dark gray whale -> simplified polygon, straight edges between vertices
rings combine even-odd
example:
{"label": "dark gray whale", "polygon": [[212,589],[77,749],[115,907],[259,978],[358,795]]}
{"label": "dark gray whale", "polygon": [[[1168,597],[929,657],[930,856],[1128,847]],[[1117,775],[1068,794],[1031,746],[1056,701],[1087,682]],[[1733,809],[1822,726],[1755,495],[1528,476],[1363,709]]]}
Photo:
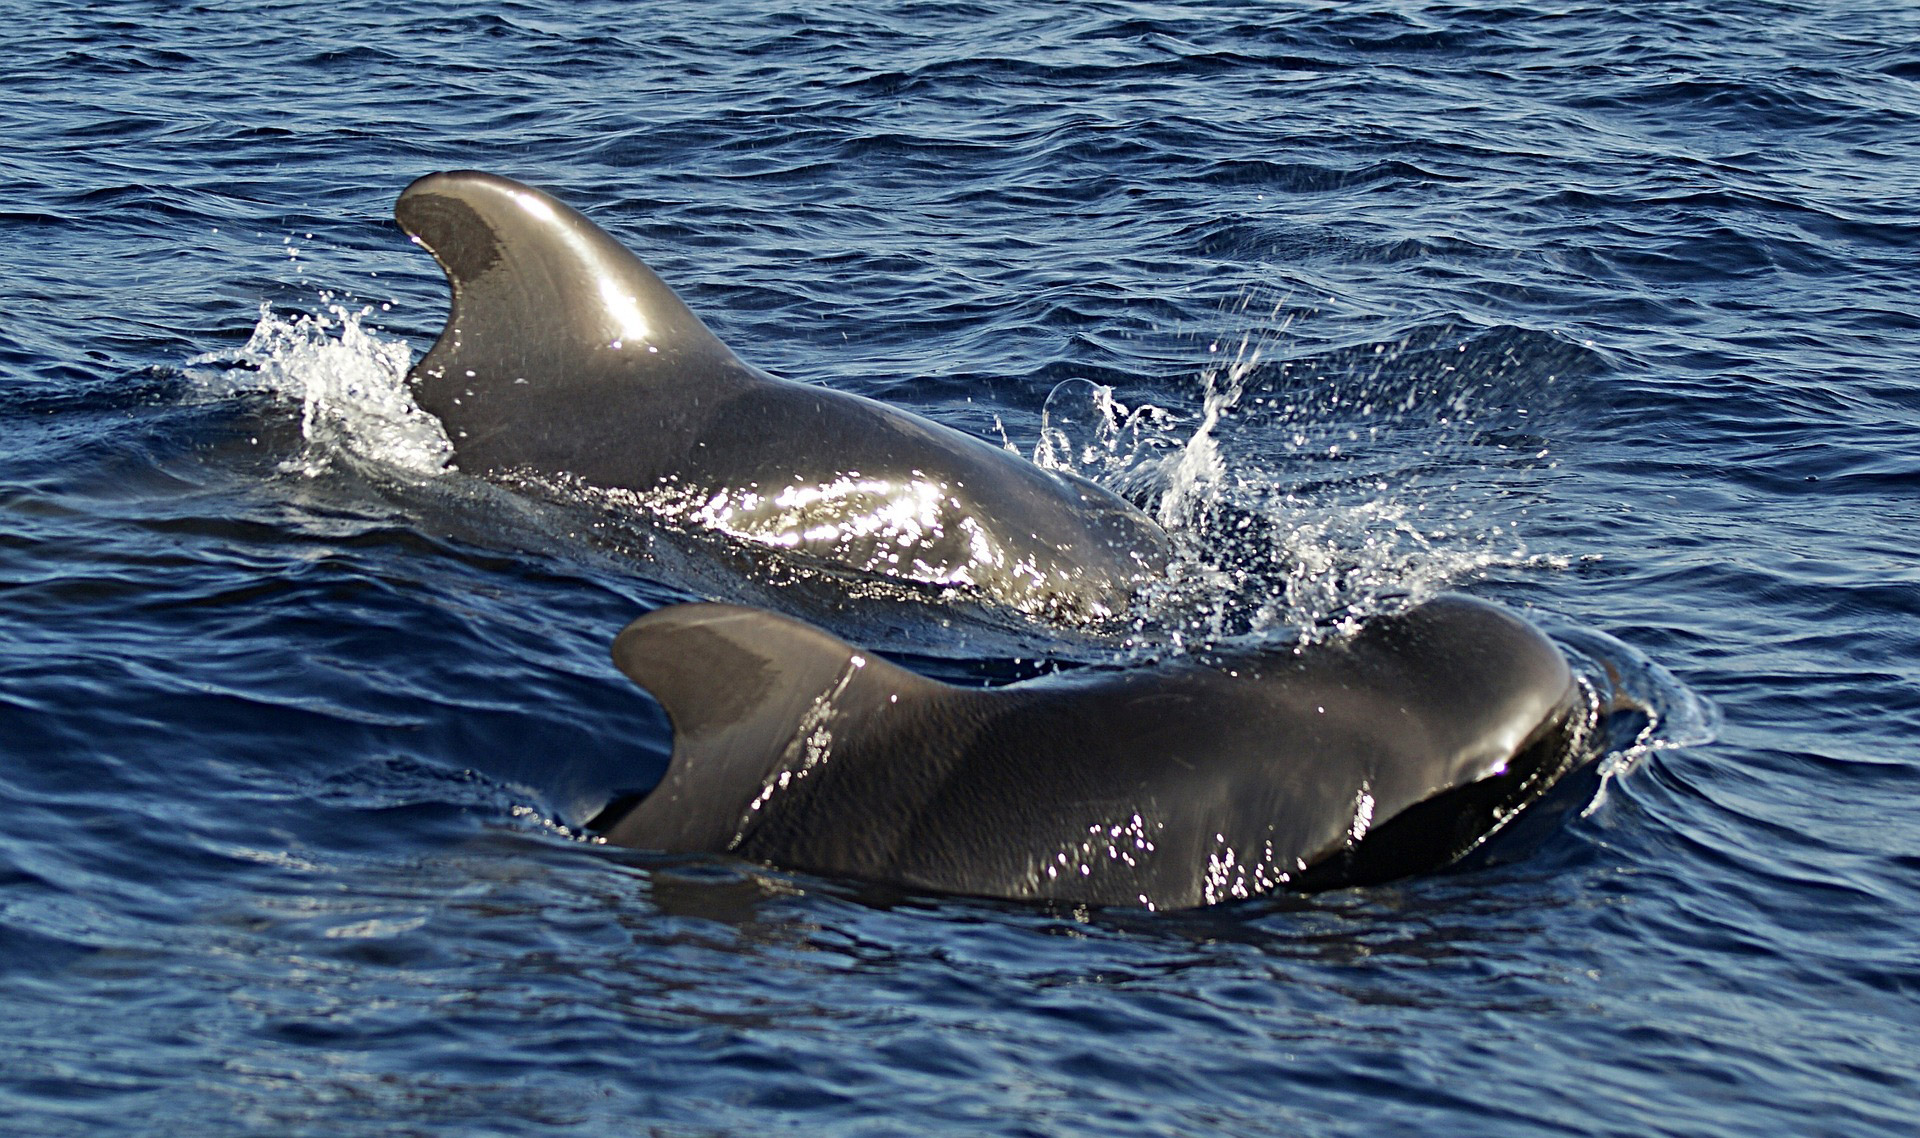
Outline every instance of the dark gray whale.
{"label": "dark gray whale", "polygon": [[688,528],[723,533],[808,562],[910,584],[965,590],[1026,612],[1094,619],[1124,610],[1134,589],[1165,566],[1167,537],[1151,519],[1111,492],[1076,476],[1047,471],[1000,447],[867,398],[777,379],[739,360],[645,264],[586,218],[545,194],[496,175],[457,171],[424,176],[402,192],[394,211],[402,228],[437,258],[452,294],[448,325],[411,374],[419,404],[445,425],[461,470],[484,477],[557,481]]}
{"label": "dark gray whale", "polygon": [[662,783],[630,807],[622,801],[592,824],[614,843],[673,852],[725,852],[790,868],[961,894],[1168,909],[1203,905],[1270,892],[1371,883],[1445,866],[1480,846],[1563,776],[1595,760],[1585,747],[1593,702],[1556,647],[1529,624],[1493,605],[1447,596],[1315,645],[1118,670],[1085,669],[982,691],[924,679],[793,619],[739,606],[699,604],[662,608],[635,621],[614,641],[615,664],[661,703],[675,728],[673,753]]}

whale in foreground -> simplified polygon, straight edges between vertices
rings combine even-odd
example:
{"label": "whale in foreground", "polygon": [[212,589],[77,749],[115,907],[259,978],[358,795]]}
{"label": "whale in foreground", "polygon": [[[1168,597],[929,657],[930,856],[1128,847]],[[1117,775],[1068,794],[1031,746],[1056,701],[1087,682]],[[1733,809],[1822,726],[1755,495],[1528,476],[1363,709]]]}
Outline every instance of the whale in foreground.
{"label": "whale in foreground", "polygon": [[1189,908],[1268,893],[1374,883],[1443,867],[1478,848],[1568,773],[1587,765],[1593,702],[1557,648],[1530,624],[1490,604],[1448,595],[1320,643],[1117,670],[1082,669],[991,689],[958,688],[905,671],[802,622],[757,609],[695,603],[656,610],[626,627],[613,644],[614,663],[662,704],[674,728],[673,754],[661,783],[635,803],[618,802],[591,825],[613,843],[668,852],[725,852],[787,868],[949,893],[1110,906]]}
{"label": "whale in foreground", "polygon": [[922,588],[959,590],[1033,614],[1095,620],[1124,610],[1137,587],[1158,575],[1167,560],[1167,535],[1126,500],[1083,478],[1040,468],[1011,451],[870,399],[774,377],[738,359],[645,264],[585,217],[548,195],[499,176],[470,171],[431,174],[409,185],[395,204],[396,221],[443,267],[452,293],[449,319],[437,342],[410,372],[418,403],[445,425],[460,470],[478,476],[584,492],[690,530],[721,533],[807,563]]}

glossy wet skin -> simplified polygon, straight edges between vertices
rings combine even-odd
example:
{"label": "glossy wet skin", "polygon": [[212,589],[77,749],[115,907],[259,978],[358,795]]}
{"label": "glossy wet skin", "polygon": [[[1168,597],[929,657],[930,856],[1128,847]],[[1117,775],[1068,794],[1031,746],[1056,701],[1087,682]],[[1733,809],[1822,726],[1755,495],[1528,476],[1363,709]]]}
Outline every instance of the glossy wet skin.
{"label": "glossy wet skin", "polygon": [[739,360],[645,265],[584,217],[541,192],[492,175],[464,172],[430,175],[409,186],[395,206],[398,222],[439,260],[453,290],[449,321],[438,342],[411,372],[419,403],[444,423],[462,470],[484,476],[530,476],[572,481],[621,505],[838,568],[939,588],[960,589],[1027,612],[1096,620],[1125,610],[1133,592],[1166,564],[1167,537],[1153,521],[1121,498],[1084,479],[1039,468],[1002,448],[873,400],[777,379]]}
{"label": "glossy wet skin", "polygon": [[615,663],[664,705],[675,727],[674,756],[664,781],[629,811],[602,820],[609,840],[644,848],[731,853],[784,866],[948,892],[1175,909],[1286,890],[1371,882],[1439,868],[1473,849],[1589,756],[1580,747],[1589,708],[1562,655],[1538,630],[1499,608],[1449,596],[1396,616],[1377,618],[1353,636],[1297,649],[1249,650],[1203,664],[1186,658],[1120,671],[1089,669],[991,690],[961,689],[916,676],[804,624],[763,611],[723,605],[680,605],[639,619],[615,641]]}

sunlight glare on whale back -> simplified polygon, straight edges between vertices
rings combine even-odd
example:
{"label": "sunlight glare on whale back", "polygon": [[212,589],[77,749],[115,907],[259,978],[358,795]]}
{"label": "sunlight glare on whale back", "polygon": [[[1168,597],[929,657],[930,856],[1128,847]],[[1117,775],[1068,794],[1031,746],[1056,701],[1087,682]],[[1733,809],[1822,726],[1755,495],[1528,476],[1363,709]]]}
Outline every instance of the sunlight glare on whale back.
{"label": "sunlight glare on whale back", "polygon": [[1032,559],[1013,556],[966,510],[950,486],[921,474],[901,480],[864,477],[856,472],[825,481],[716,491],[669,482],[646,492],[563,483],[575,495],[599,500],[624,512],[635,512],[691,530],[715,532],[758,545],[803,553],[862,571],[934,586],[974,585],[981,570],[999,571],[1036,592],[1050,582],[1047,570]]}
{"label": "sunlight glare on whale back", "polygon": [[549,202],[530,192],[512,189],[507,196],[519,207],[551,230],[579,259],[581,263],[592,267],[603,309],[614,325],[608,329],[611,349],[621,350],[629,343],[641,344],[647,340],[651,330],[636,297],[620,289],[617,275],[601,253],[570,227],[560,224],[561,218]]}
{"label": "sunlight glare on whale back", "polygon": [[550,224],[558,222],[559,218],[549,203],[534,194],[523,191],[509,191],[508,196],[525,211],[543,223]]}
{"label": "sunlight glare on whale back", "polygon": [[615,335],[609,346],[620,350],[628,343],[645,343],[650,329],[634,296],[620,291],[616,281],[609,276],[600,276],[599,291],[607,313],[616,325],[610,331]]}

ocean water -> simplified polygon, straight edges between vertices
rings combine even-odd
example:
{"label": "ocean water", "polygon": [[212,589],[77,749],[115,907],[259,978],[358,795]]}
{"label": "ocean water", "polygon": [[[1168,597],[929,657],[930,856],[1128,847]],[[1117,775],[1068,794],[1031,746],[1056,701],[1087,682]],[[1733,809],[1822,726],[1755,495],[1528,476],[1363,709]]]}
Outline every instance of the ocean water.
{"label": "ocean water", "polygon": [[[1022,4],[359,2],[0,4],[0,1124],[15,1134],[298,1134],[1903,1135],[1915,1132],[1920,1060],[1920,11],[1904,5]],[[1652,709],[1617,746],[1605,791],[1513,861],[1391,885],[1173,914],[1061,910],[874,889],[719,859],[665,858],[590,842],[578,825],[603,787],[657,776],[671,745],[663,715],[608,663],[611,635],[647,608],[702,595],[785,604],[947,680],[994,683],[1056,666],[1318,631],[1444,589],[1519,608]],[[543,506],[445,470],[445,443],[401,379],[445,319],[443,278],[390,222],[392,200],[414,176],[449,167],[495,170],[556,192],[641,253],[742,356],[779,374],[877,397],[1102,479],[1161,512],[1181,546],[1174,577],[1110,636],[929,603],[847,607],[688,559],[638,557],[616,521]]]}

